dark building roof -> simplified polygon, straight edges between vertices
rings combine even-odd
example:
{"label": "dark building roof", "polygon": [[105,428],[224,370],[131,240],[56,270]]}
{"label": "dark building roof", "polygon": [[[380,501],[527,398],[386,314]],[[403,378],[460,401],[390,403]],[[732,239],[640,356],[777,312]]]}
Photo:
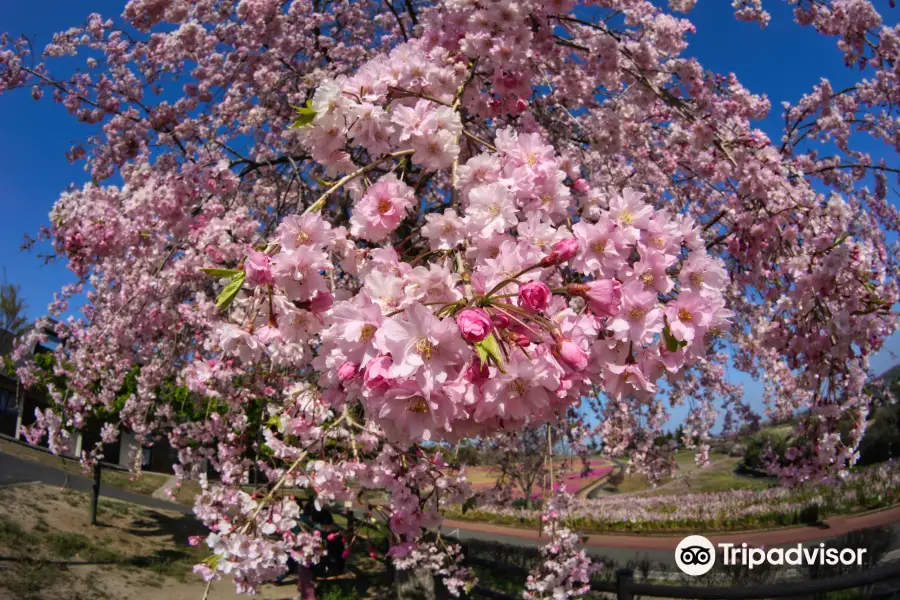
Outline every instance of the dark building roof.
{"label": "dark building roof", "polygon": [[[14,345],[16,339],[20,338],[33,330],[37,327],[37,321],[30,324],[17,334],[14,334],[7,330],[0,328],[0,356],[6,355],[12,352]],[[43,332],[48,337],[47,342],[39,344],[36,348],[32,349],[32,353],[36,353],[42,351],[53,351],[60,341],[52,327],[58,322],[53,319],[49,319],[49,326],[45,326]]]}

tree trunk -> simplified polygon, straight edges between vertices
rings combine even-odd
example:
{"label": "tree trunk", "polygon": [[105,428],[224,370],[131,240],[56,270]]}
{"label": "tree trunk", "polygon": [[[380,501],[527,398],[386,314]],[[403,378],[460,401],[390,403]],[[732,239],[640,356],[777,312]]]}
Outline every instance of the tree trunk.
{"label": "tree trunk", "polygon": [[525,495],[525,509],[529,511],[532,507],[532,498],[533,494],[534,480],[532,479],[523,483],[521,486]]}
{"label": "tree trunk", "polygon": [[420,568],[395,570],[395,583],[398,600],[436,600],[435,582],[432,573],[426,569]]}
{"label": "tree trunk", "polygon": [[92,493],[90,511],[90,525],[97,525],[97,512],[100,492],[101,474],[101,465],[99,461],[97,461],[94,466],[93,473],[93,478]]}

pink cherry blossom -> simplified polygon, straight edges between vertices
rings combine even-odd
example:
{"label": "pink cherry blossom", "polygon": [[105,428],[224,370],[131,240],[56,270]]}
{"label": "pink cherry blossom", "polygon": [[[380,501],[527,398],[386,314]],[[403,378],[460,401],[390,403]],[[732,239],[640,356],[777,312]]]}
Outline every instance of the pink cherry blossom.
{"label": "pink cherry blossom", "polygon": [[274,278],[270,269],[270,257],[265,253],[254,250],[249,250],[245,264],[246,281],[252,285],[265,285],[274,283]]}
{"label": "pink cherry blossom", "polygon": [[375,184],[370,186],[360,201],[355,204],[351,220],[351,234],[370,241],[382,241],[397,228],[406,216],[415,199],[411,188],[391,174],[387,174]]}
{"label": "pink cherry blossom", "polygon": [[656,292],[645,291],[643,283],[636,281],[622,287],[622,304],[617,314],[608,325],[609,330],[614,332],[616,338],[630,341],[642,346],[649,345],[653,340],[655,335],[661,332],[663,327],[663,312],[658,303]]}

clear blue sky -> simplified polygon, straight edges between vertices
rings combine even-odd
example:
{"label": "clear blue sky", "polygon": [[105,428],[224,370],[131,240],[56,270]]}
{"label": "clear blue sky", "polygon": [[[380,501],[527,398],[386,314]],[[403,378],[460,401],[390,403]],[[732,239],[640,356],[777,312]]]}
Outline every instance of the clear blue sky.
{"label": "clear blue sky", "polygon": [[[34,102],[26,89],[0,97],[0,203],[5,211],[0,221],[0,264],[10,282],[19,283],[29,304],[29,317],[39,317],[57,289],[74,279],[62,264],[45,265],[35,252],[25,253],[18,251],[25,234],[35,235],[48,221],[47,215],[58,194],[70,184],[82,185],[88,178],[79,165],[68,164],[65,154],[71,143],[82,139],[90,132],[49,99]],[[689,39],[688,55],[696,56],[706,68],[723,74],[734,72],[750,91],[767,94],[774,108],[762,126],[775,141],[781,138],[781,101],[796,101],[823,77],[828,77],[837,89],[856,80],[859,74],[844,67],[834,41],[794,24],[789,8],[780,0],[764,3],[773,16],[770,26],[763,30],[757,25],[734,20],[729,3],[724,0],[701,0],[690,17],[698,31]],[[0,30],[30,36],[40,51],[55,33],[82,22],[89,12],[97,12],[105,16],[118,16],[125,0],[3,0]],[[872,360],[873,371],[880,373],[897,362],[890,349],[900,354],[900,334],[890,338],[886,350]],[[734,380],[745,383],[745,394],[758,408],[761,385],[733,371]],[[897,22],[899,10],[890,10],[887,0],[874,2],[890,22]],[[684,415],[680,410],[674,415],[676,422]],[[872,152],[881,153],[881,148],[871,147]]]}

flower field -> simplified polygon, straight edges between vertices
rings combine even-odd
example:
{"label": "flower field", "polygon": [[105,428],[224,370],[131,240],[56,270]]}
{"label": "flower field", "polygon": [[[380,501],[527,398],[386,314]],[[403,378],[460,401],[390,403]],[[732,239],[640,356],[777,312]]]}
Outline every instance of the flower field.
{"label": "flower field", "polygon": [[[647,533],[652,532],[729,531],[811,524],[830,515],[860,512],[885,507],[900,502],[900,465],[888,463],[850,474],[845,480],[830,484],[810,484],[791,489],[782,487],[763,490],[736,490],[721,492],[672,496],[626,496],[591,500],[577,499],[571,503],[567,517],[569,526],[582,531]],[[512,525],[538,525],[541,508],[528,509],[486,504],[466,512],[465,518]],[[449,510],[446,515],[455,518],[464,517],[457,510]]]}

